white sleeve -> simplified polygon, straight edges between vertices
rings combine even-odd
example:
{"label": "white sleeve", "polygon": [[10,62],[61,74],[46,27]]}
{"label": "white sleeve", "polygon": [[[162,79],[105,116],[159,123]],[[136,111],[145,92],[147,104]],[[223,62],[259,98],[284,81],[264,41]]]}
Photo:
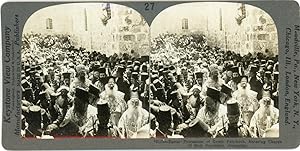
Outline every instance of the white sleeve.
{"label": "white sleeve", "polygon": [[204,121],[205,117],[205,106],[201,108],[198,113],[196,117],[197,118],[201,120],[202,121]]}

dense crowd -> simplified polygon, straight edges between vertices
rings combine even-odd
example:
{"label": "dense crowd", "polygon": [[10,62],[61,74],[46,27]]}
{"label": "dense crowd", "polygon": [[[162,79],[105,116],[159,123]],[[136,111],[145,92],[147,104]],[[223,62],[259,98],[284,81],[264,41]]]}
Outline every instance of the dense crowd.
{"label": "dense crowd", "polygon": [[188,35],[166,34],[159,36],[152,41],[152,50],[151,55],[136,55],[138,51],[129,53],[117,54],[109,56],[98,51],[89,51],[82,48],[77,48],[72,45],[71,36],[55,35],[27,34],[23,37],[22,62],[22,137],[42,137],[49,136],[53,137],[70,136],[89,137],[93,136],[104,137],[136,138],[175,137],[278,137],[278,121],[279,117],[278,104],[278,56],[268,56],[262,53],[250,54],[242,56],[232,51],[228,51],[215,47],[208,46],[204,35]]}

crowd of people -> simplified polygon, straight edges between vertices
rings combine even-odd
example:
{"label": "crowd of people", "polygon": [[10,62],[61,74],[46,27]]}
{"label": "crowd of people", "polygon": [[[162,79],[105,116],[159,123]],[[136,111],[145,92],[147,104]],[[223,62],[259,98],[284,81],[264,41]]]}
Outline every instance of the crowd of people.
{"label": "crowd of people", "polygon": [[242,56],[235,52],[208,46],[204,35],[190,35],[164,34],[152,40],[152,52],[147,55],[136,55],[136,52],[116,54],[109,56],[98,51],[89,51],[82,48],[77,48],[72,45],[71,36],[53,35],[46,35],[31,34],[23,38],[22,57],[22,74],[21,81],[23,94],[22,99],[22,137],[41,137],[45,136],[58,137],[70,136],[87,137],[149,138],[215,137],[278,137],[279,133],[278,128],[279,117],[278,104],[278,56],[268,56],[262,53],[250,54]]}

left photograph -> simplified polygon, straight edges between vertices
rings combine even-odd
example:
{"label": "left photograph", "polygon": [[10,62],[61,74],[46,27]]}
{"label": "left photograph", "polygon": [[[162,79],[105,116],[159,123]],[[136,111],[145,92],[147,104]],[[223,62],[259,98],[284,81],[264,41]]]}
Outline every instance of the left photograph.
{"label": "left photograph", "polygon": [[150,138],[153,134],[152,128],[155,124],[155,119],[149,112],[149,69],[150,37],[149,26],[141,15],[133,9],[125,6],[109,3],[75,3],[51,6],[38,10],[27,19],[22,35],[22,48],[21,52],[22,60],[21,82],[22,90],[22,121],[21,136],[25,139],[29,138],[48,139],[76,137],[123,138]]}

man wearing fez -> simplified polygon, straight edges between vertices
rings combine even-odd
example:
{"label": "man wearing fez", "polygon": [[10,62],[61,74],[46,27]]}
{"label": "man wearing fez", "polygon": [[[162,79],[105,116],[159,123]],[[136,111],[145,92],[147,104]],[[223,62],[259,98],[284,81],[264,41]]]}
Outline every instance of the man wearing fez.
{"label": "man wearing fez", "polygon": [[232,69],[233,63],[229,62],[227,62],[224,67],[225,72],[223,76],[223,78],[225,82],[226,83],[227,83],[232,80],[233,72],[232,74]]}
{"label": "man wearing fez", "polygon": [[125,94],[124,98],[126,102],[130,99],[130,84],[128,80],[124,78],[126,77],[124,77],[125,67],[121,65],[119,67],[118,65],[116,76],[117,76],[116,80],[115,80],[118,87],[118,90],[124,93]]}
{"label": "man wearing fez", "polygon": [[233,98],[238,101],[239,104],[241,109],[241,114],[242,118],[249,127],[250,121],[254,113],[258,108],[259,106],[257,98],[257,93],[254,91],[250,90],[250,85],[249,85],[247,76],[242,76],[239,84],[238,85],[238,90],[233,93]]}
{"label": "man wearing fez", "polygon": [[131,90],[135,88],[139,88],[140,87],[139,74],[138,72],[133,72],[131,78],[130,85],[131,83],[130,90]]}
{"label": "man wearing fez", "polygon": [[156,99],[163,102],[167,104],[168,103],[166,99],[166,94],[164,89],[163,84],[158,78],[158,75],[156,74],[154,75],[152,75],[151,78],[152,83],[150,85],[150,89],[153,95],[153,99]]}
{"label": "man wearing fez", "polygon": [[87,90],[89,86],[91,83],[91,82],[87,77],[87,71],[85,66],[83,65],[78,65],[76,68],[76,76],[75,80],[71,83],[70,88],[70,92],[72,96],[73,96],[75,92],[75,88],[79,87],[83,88]]}
{"label": "man wearing fez", "polygon": [[197,85],[202,88],[201,89],[202,91],[203,79],[203,72],[199,71],[194,73],[195,83]]}
{"label": "man wearing fez", "polygon": [[249,127],[244,123],[240,117],[240,109],[239,105],[236,100],[232,99],[226,103],[227,105],[227,117],[226,121],[222,123],[222,128],[218,130],[217,129],[216,137],[251,137],[251,133]]}
{"label": "man wearing fez", "polygon": [[99,80],[95,82],[95,86],[99,89],[100,92],[103,92],[105,89],[106,79],[107,81],[106,69],[105,67],[101,67],[100,69],[99,67]]}
{"label": "man wearing fez", "polygon": [[264,97],[259,101],[260,105],[259,109],[255,112],[250,122],[250,129],[255,136],[256,137],[262,137],[267,129],[271,128],[274,125],[278,123],[279,117],[279,110],[275,107],[274,106],[274,101],[269,97]]}
{"label": "man wearing fez", "polygon": [[149,88],[150,83],[149,74],[146,72],[142,72],[141,75],[141,84],[138,91],[140,95],[140,98],[143,103],[143,106],[141,107],[145,108],[149,108],[149,92],[150,86]]}
{"label": "man wearing fez", "polygon": [[[76,126],[78,129],[78,131],[72,133],[78,133],[84,136],[90,135],[93,136],[93,130],[96,128],[95,123],[97,119],[97,108],[89,104],[89,93],[84,88],[77,87],[75,90],[74,105],[69,109],[68,110],[63,121],[60,125],[60,127],[64,127],[68,125],[68,124],[72,124]],[[71,134],[69,135],[73,135],[75,134]]]}
{"label": "man wearing fez", "polygon": [[270,90],[274,89],[271,87],[273,86],[272,83],[272,72],[270,71],[266,71],[264,75],[263,82],[264,80],[263,88],[266,87],[270,89]]}
{"label": "man wearing fez", "polygon": [[99,64],[96,64],[92,65],[91,71],[92,69],[92,74],[90,79],[92,83],[93,84],[94,84],[99,80],[100,74],[100,65]]}
{"label": "man wearing fez", "polygon": [[257,76],[258,68],[257,66],[253,65],[251,65],[250,68],[249,75],[249,79],[250,89],[258,93],[258,95],[260,95],[262,90],[263,84],[262,80]]}
{"label": "man wearing fez", "polygon": [[233,66],[231,69],[233,74],[232,77],[232,78],[228,83],[228,84],[233,91],[236,91],[238,88],[238,86],[237,86],[239,82],[240,78],[239,69],[237,66]]}
{"label": "man wearing fez", "polygon": [[100,92],[100,98],[99,103],[104,102],[108,102],[108,105],[110,109],[110,113],[111,117],[110,118],[110,122],[112,126],[117,126],[119,120],[121,116],[125,111],[127,107],[126,103],[124,99],[125,94],[122,92],[118,91],[118,86],[116,85],[115,78],[111,76],[112,77],[108,77],[108,81],[106,85],[105,86],[105,92],[104,90],[101,94]]}
{"label": "man wearing fez", "polygon": [[71,73],[67,72],[63,72],[65,73],[62,73],[63,77],[62,85],[64,85],[68,87],[70,87],[71,79]]}
{"label": "man wearing fez", "polygon": [[222,85],[225,83],[224,80],[222,80],[219,76],[219,72],[218,65],[214,64],[212,64],[211,66],[210,64],[209,71],[209,77],[207,81],[203,84],[202,92],[201,92],[205,97],[208,86],[209,87],[214,88],[218,90],[220,90]]}
{"label": "man wearing fez", "polygon": [[[118,128],[120,133],[120,137],[123,138],[136,138],[137,132],[149,123],[150,118],[149,120],[150,113],[146,110],[142,108],[142,102],[139,100],[137,92],[134,92],[131,98],[128,102],[128,108],[122,115],[118,123]],[[150,132],[148,135],[148,137],[150,137]],[[150,128],[150,126],[148,131],[149,132]]]}
{"label": "man wearing fez", "polygon": [[226,107],[220,103],[220,91],[214,88],[212,88],[208,87],[207,90],[204,106],[200,109],[196,117],[209,126],[209,132],[213,134],[215,134],[217,129],[219,128],[221,124],[220,123],[225,120],[224,118],[226,115]]}

